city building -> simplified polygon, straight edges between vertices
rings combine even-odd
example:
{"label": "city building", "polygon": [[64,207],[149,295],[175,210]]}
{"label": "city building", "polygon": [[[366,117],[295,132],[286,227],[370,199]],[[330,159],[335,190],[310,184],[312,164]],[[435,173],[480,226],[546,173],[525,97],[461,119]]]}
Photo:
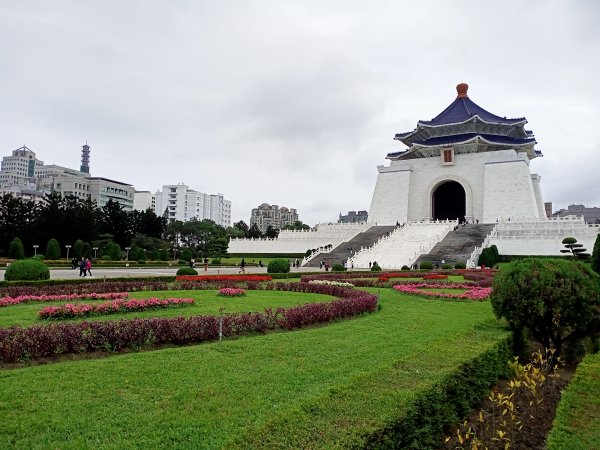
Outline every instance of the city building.
{"label": "city building", "polygon": [[111,199],[121,204],[124,210],[129,211],[133,210],[133,199],[135,190],[130,184],[102,177],[92,177],[89,172],[90,147],[86,143],[82,148],[82,164],[79,170],[52,164],[45,164],[36,157],[36,153],[25,146],[13,151],[11,156],[3,157],[0,169],[0,193],[10,193],[15,196],[42,203],[46,194],[57,192],[64,196],[73,195],[81,199],[90,199],[96,202],[98,207],[102,207]]}
{"label": "city building", "polygon": [[589,224],[600,224],[600,208],[596,207],[586,207],[581,204],[571,204],[565,209],[561,209],[553,213],[552,217],[559,217],[572,216],[583,217],[584,221]]}
{"label": "city building", "polygon": [[175,185],[163,185],[162,191],[158,191],[155,195],[155,210],[157,215],[162,215],[166,212],[169,221],[179,220],[184,222],[195,218],[200,220],[209,219],[222,226],[227,227],[231,225],[231,201],[224,199],[223,194],[207,194],[193,190],[183,183]]}
{"label": "city building", "polygon": [[486,223],[494,223],[503,219],[546,219],[541,191],[539,175],[529,173],[530,162],[543,154],[534,148],[536,141],[532,132],[524,128],[527,122],[525,118],[510,119],[490,113],[472,101],[467,94],[468,86],[465,82],[457,86],[457,98],[445,109],[432,120],[420,120],[413,131],[396,134],[395,139],[406,145],[407,149],[387,154],[386,159],[391,161],[389,166],[378,165],[378,176],[369,213],[370,222],[382,225],[389,225],[411,221],[456,219]]}
{"label": "city building", "polygon": [[149,209],[156,211],[156,195],[151,193],[150,191],[135,191],[134,196],[133,209],[140,211],[145,211]]}
{"label": "city building", "polygon": [[256,224],[262,233],[265,233],[268,227],[270,226],[275,229],[282,229],[285,225],[290,225],[299,220],[296,209],[284,207],[279,208],[279,205],[271,205],[264,203],[256,208],[252,209],[250,221],[250,227],[255,224]]}
{"label": "city building", "polygon": [[338,223],[345,223],[368,222],[368,212],[364,210],[362,211],[348,211],[348,215],[342,215],[340,212],[339,216]]}

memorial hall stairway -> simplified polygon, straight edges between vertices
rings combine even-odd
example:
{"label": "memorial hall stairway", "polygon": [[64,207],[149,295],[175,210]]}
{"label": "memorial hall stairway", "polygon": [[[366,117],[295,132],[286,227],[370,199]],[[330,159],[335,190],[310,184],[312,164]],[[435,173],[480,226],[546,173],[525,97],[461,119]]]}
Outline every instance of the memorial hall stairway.
{"label": "memorial hall stairway", "polygon": [[306,264],[305,267],[319,267],[322,262],[326,262],[332,265],[338,263],[342,263],[347,261],[348,257],[352,256],[350,249],[355,252],[361,249],[361,247],[370,247],[381,237],[387,233],[391,233],[397,227],[392,225],[393,226],[374,226],[365,231],[358,234],[353,238],[347,242],[343,242],[332,250],[331,252],[320,254]]}
{"label": "memorial hall stairway", "polygon": [[436,264],[442,265],[442,261],[449,264],[454,264],[457,262],[466,262],[470,257],[475,247],[481,246],[487,235],[489,235],[495,226],[494,224],[468,224],[464,225],[459,225],[457,229],[448,233],[444,239],[434,246],[434,248],[427,254],[422,255],[417,259],[417,264],[426,261]]}

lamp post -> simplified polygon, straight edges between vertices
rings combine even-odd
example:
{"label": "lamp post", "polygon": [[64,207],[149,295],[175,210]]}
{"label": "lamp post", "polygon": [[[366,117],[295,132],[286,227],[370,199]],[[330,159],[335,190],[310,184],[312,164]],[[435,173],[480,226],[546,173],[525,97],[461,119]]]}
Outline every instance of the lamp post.
{"label": "lamp post", "polygon": [[65,247],[67,251],[66,259],[68,260],[69,258],[69,251],[71,247],[71,245],[67,245],[69,244],[65,245]]}
{"label": "lamp post", "polygon": [[172,249],[174,253],[174,261],[176,261],[177,257],[176,259],[178,248],[176,247]]}
{"label": "lamp post", "polygon": [[94,259],[98,258],[97,257],[97,253],[98,247],[94,247],[92,248],[94,251]]}
{"label": "lamp post", "polygon": [[128,261],[128,257],[129,251],[131,247],[125,247],[126,253],[126,261]]}
{"label": "lamp post", "polygon": [[39,245],[33,245],[34,251],[34,256],[37,255],[37,250],[39,247]]}

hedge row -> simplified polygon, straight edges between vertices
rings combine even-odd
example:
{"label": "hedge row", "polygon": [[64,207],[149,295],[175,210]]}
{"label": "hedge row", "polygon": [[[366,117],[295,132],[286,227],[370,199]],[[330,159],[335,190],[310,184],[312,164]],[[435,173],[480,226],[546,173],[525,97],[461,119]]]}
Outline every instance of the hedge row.
{"label": "hedge row", "polygon": [[288,308],[267,309],[263,312],[227,314],[222,317],[209,315],[188,317],[136,319],[127,319],[112,321],[87,321],[76,323],[60,323],[27,327],[15,326],[7,328],[0,328],[0,361],[7,363],[22,361],[60,354],[100,351],[116,351],[128,348],[137,350],[142,347],[166,344],[180,345],[215,340],[219,337],[219,323],[222,319],[222,335],[228,337],[252,333],[264,333],[269,330],[284,329],[288,330],[354,316],[375,311],[377,307],[377,297],[363,292],[360,296],[354,295],[328,302],[306,304]]}

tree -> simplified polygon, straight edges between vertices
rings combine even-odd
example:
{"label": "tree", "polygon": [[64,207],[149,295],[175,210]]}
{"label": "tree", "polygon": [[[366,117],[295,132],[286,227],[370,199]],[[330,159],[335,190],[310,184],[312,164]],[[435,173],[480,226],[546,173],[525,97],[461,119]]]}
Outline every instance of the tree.
{"label": "tree", "polygon": [[84,243],[81,239],[77,239],[74,243],[73,245],[72,252],[72,256],[75,258],[81,258],[86,255],[83,254],[83,247]]}
{"label": "tree", "polygon": [[583,244],[577,243],[577,239],[572,237],[567,237],[563,239],[562,244],[567,248],[559,250],[563,253],[570,253],[575,258],[584,259],[590,256],[587,252],[586,254],[587,249],[583,248]]}
{"label": "tree", "polygon": [[299,220],[297,221],[296,221],[292,224],[288,224],[283,227],[283,230],[310,230],[310,226],[303,223],[303,222]]}
{"label": "tree", "polygon": [[254,223],[250,228],[247,234],[247,237],[250,238],[260,238],[263,236],[261,232],[256,223]]}
{"label": "tree", "polygon": [[104,254],[110,256],[111,260],[116,261],[118,261],[122,259],[122,252],[121,248],[118,244],[114,243],[107,245]]}
{"label": "tree", "polygon": [[592,259],[592,268],[596,273],[600,274],[600,234],[598,234],[596,238],[593,250]]}
{"label": "tree", "polygon": [[45,258],[51,260],[59,260],[61,255],[59,242],[55,239],[53,238],[48,241],[45,252]]}
{"label": "tree", "polygon": [[241,236],[232,236],[235,237],[249,237],[248,235],[249,229],[248,225],[242,220],[238,221],[240,222],[234,223],[233,228],[244,234]]}
{"label": "tree", "polygon": [[272,238],[274,239],[278,237],[279,231],[278,229],[274,228],[270,225],[269,224],[265,232],[264,236],[268,238]]}
{"label": "tree", "polygon": [[133,237],[133,232],[131,224],[130,217],[126,211],[124,211],[123,206],[117,202],[110,199],[105,206],[102,207],[101,212],[100,229],[102,233],[111,233],[114,237],[114,241],[122,247],[127,246],[130,244]]}
{"label": "tree", "polygon": [[600,327],[600,295],[599,276],[579,261],[549,258],[528,258],[521,260],[513,261],[495,276],[492,293],[490,297],[494,312],[498,318],[505,318],[516,337],[522,336],[524,331],[528,330],[530,335],[547,348],[554,347],[558,357],[564,343],[576,344],[584,338],[595,335]]}
{"label": "tree", "polygon": [[149,208],[144,211],[139,211],[135,210],[130,213],[130,220],[133,234],[142,234],[149,237],[159,239],[164,238],[167,226],[167,218],[164,216],[157,216],[155,212]]}
{"label": "tree", "polygon": [[16,237],[10,242],[8,253],[8,257],[12,259],[19,260],[25,257],[23,244],[20,238]]}

